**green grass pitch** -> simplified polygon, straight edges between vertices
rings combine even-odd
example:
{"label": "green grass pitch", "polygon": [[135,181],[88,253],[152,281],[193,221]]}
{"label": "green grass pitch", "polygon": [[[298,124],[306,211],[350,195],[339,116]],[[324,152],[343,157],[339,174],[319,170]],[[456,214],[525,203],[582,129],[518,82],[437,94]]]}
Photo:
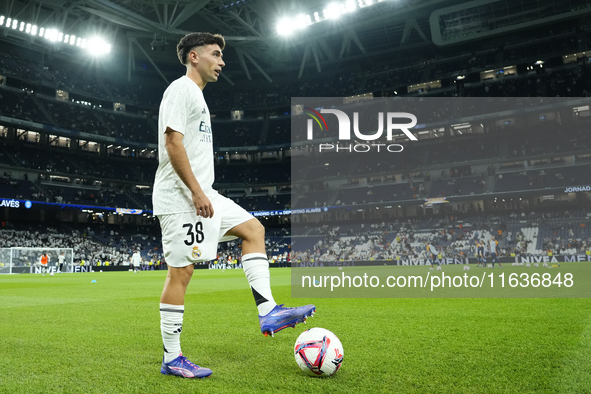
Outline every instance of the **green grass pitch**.
{"label": "green grass pitch", "polygon": [[[213,376],[201,381],[160,375],[161,349],[158,303],[166,271],[64,274],[54,276],[26,275],[0,276],[0,393],[174,393],[197,392],[220,393],[264,392],[275,393],[375,393],[591,393],[591,303],[589,299],[489,299],[402,299],[384,298],[362,299],[291,299],[290,269],[271,269],[275,300],[290,306],[316,303],[317,315],[307,323],[266,338],[260,332],[254,302],[242,270],[196,271],[187,293],[185,319],[181,338],[183,351],[192,361],[212,369]],[[344,367],[334,376],[326,379],[310,378],[301,373],[294,360],[293,346],[297,337],[303,330],[315,326],[327,328],[339,337],[344,347]]]}

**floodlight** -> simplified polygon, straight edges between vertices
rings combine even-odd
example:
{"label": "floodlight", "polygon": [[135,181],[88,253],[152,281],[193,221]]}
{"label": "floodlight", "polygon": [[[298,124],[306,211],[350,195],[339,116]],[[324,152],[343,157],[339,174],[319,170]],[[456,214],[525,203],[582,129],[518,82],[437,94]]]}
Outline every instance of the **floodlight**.
{"label": "floodlight", "polygon": [[285,18],[279,21],[276,27],[278,34],[286,36],[292,33],[294,29],[293,28],[292,20]]}
{"label": "floodlight", "polygon": [[5,16],[3,15],[1,15],[0,18],[0,26],[1,26],[3,25],[5,20]]}
{"label": "floodlight", "polygon": [[31,27],[31,31],[30,34],[32,35],[36,35],[37,33],[37,27],[38,26],[34,25]]}
{"label": "floodlight", "polygon": [[296,27],[295,25],[296,30],[302,29],[308,25],[306,15],[302,14],[300,14],[295,17]]}
{"label": "floodlight", "polygon": [[89,39],[87,44],[85,39],[82,40],[81,47],[83,48],[87,48],[89,52],[93,55],[101,55],[111,52],[111,45],[105,42],[102,38],[98,37],[94,37]]}
{"label": "floodlight", "polygon": [[327,8],[323,10],[324,17],[327,19],[336,19],[341,16],[341,6],[336,3],[332,3],[327,6]]}
{"label": "floodlight", "polygon": [[24,31],[25,27],[25,23],[23,22],[21,22],[19,27],[19,31],[22,31],[20,32]]}
{"label": "floodlight", "polygon": [[13,29],[17,29],[18,24],[18,20],[14,19],[12,22],[12,27]]}
{"label": "floodlight", "polygon": [[31,31],[31,27],[32,27],[30,23],[27,23],[26,26],[25,32],[28,33],[32,32]]}
{"label": "floodlight", "polygon": [[347,0],[344,5],[344,8],[345,12],[352,12],[356,10],[357,9],[357,5],[355,1],[356,0]]}
{"label": "floodlight", "polygon": [[39,32],[39,36],[42,37],[44,36],[45,29],[42,27],[41,27]]}
{"label": "floodlight", "polygon": [[45,38],[52,42],[55,42],[57,38],[58,33],[57,30],[53,29],[47,29],[45,33]]}

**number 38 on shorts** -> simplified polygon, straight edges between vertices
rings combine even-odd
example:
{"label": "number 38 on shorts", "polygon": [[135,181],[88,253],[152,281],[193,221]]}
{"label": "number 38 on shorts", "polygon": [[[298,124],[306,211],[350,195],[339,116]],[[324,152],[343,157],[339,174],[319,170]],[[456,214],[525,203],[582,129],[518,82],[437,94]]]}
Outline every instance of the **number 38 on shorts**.
{"label": "number 38 on shorts", "polygon": [[195,243],[201,244],[204,240],[203,223],[199,221],[194,225],[190,223],[183,224],[182,228],[187,228],[187,238],[183,241],[187,246],[191,246]]}

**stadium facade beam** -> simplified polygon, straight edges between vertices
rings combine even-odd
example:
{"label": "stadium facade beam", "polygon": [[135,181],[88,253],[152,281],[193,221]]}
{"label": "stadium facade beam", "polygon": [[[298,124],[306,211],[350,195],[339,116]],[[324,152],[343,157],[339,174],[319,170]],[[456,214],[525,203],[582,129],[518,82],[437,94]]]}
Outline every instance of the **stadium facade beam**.
{"label": "stadium facade beam", "polygon": [[131,80],[131,72],[136,70],[135,62],[135,58],[133,46],[133,39],[130,37],[128,37],[128,82],[132,81]]}
{"label": "stadium facade beam", "polygon": [[31,15],[33,22],[33,24],[37,25],[42,7],[40,3],[37,6],[37,10],[35,14],[35,9],[33,6],[31,10]]}
{"label": "stadium facade beam", "polygon": [[[17,14],[12,17],[14,19],[19,19],[21,14],[29,8],[30,6],[34,7],[35,6],[31,3],[33,2],[28,2]],[[14,0],[12,0],[11,3],[14,3]],[[7,15],[11,15],[9,14],[7,13]]]}
{"label": "stadium facade beam", "polygon": [[333,52],[329,45],[327,44],[325,40],[318,40],[317,42],[319,46],[322,50],[329,60],[334,60],[335,57]]}
{"label": "stadium facade beam", "polygon": [[[250,36],[246,37],[238,36],[228,36],[224,35],[225,41],[244,42],[254,42],[259,41],[265,39],[262,37],[258,37]],[[129,37],[140,38],[146,38],[153,39],[154,34],[149,32],[128,32],[125,34]],[[181,37],[189,32],[185,32],[175,36]]]}
{"label": "stadium facade beam", "polygon": [[14,6],[14,0],[9,0],[11,1],[7,1],[5,5],[5,15],[11,15],[13,6]]}
{"label": "stadium facade beam", "polygon": [[249,69],[248,68],[244,59],[244,56],[241,49],[240,48],[236,48],[236,51],[238,55],[239,61],[242,67],[246,74],[248,80],[252,80]]}
{"label": "stadium facade beam", "polygon": [[222,72],[220,75],[223,79],[227,81],[231,86],[235,86],[235,83],[226,75]]}
{"label": "stadium facade beam", "polygon": [[428,42],[429,40],[420,27],[415,17],[411,19],[408,19],[405,23],[403,34],[400,43],[402,45],[407,43],[410,37],[410,35],[413,28],[420,36],[423,40],[424,41]]}
{"label": "stadium facade beam", "polygon": [[181,24],[187,20],[198,12],[210,2],[210,0],[201,0],[197,1],[194,1],[185,6],[179,13],[177,17],[171,22],[170,27],[175,28],[175,29]]}
{"label": "stadium facade beam", "polygon": [[313,44],[312,43],[311,48],[314,58],[315,62],[318,73],[321,73],[322,70],[318,55],[317,48],[315,44]]}
{"label": "stadium facade beam", "polygon": [[132,37],[131,36],[130,40],[137,45],[141,52],[145,55],[149,62],[150,62],[157,72],[163,79],[167,84],[167,85],[171,83],[169,81],[166,77],[152,59],[149,55],[142,47],[139,43],[136,38]]}
{"label": "stadium facade beam", "polygon": [[254,28],[254,26],[241,18],[236,12],[230,10],[229,14],[233,16],[236,21],[237,21],[244,27],[255,35],[260,37],[262,34]]}
{"label": "stadium facade beam", "polygon": [[302,61],[300,68],[300,70],[298,75],[298,79],[302,79],[301,78],[310,53],[310,45],[308,44],[306,44]]}
{"label": "stadium facade beam", "polygon": [[148,19],[124,8],[105,0],[86,0],[85,4],[94,6],[99,9],[84,7],[85,11],[98,15],[111,22],[134,28],[164,35],[168,35],[172,34],[177,35],[184,35],[185,32],[172,28],[168,28],[164,25]]}
{"label": "stadium facade beam", "polygon": [[165,23],[163,19],[158,8],[158,4],[154,3],[154,7],[153,7],[157,18],[159,23],[162,25],[165,25]]}
{"label": "stadium facade beam", "polygon": [[348,47],[350,43],[351,39],[351,37],[348,32],[343,35],[341,49],[339,54],[338,59],[342,59],[344,54]]}
{"label": "stadium facade beam", "polygon": [[244,51],[244,56],[248,58],[261,74],[262,74],[271,84],[273,81],[270,77],[259,65],[249,53],[245,52]]}
{"label": "stadium facade beam", "polygon": [[363,54],[367,53],[364,47],[355,31],[351,30],[349,32],[351,39],[358,47]]}
{"label": "stadium facade beam", "polygon": [[178,8],[179,3],[177,2],[174,7],[170,16],[170,18],[166,18],[166,26],[169,27],[172,25],[174,17],[175,17],[176,12]]}

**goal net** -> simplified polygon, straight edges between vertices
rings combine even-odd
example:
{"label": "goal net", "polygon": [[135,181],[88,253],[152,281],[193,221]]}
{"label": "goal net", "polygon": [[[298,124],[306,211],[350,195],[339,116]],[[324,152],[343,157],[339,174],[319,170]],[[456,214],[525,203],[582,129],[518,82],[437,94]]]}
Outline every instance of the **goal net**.
{"label": "goal net", "polygon": [[46,253],[49,258],[47,269],[48,272],[57,272],[60,268],[60,262],[63,261],[61,272],[72,272],[74,255],[72,248],[40,248],[18,247],[16,248],[0,248],[0,274],[33,273],[42,273],[42,267],[40,260],[41,256]]}

